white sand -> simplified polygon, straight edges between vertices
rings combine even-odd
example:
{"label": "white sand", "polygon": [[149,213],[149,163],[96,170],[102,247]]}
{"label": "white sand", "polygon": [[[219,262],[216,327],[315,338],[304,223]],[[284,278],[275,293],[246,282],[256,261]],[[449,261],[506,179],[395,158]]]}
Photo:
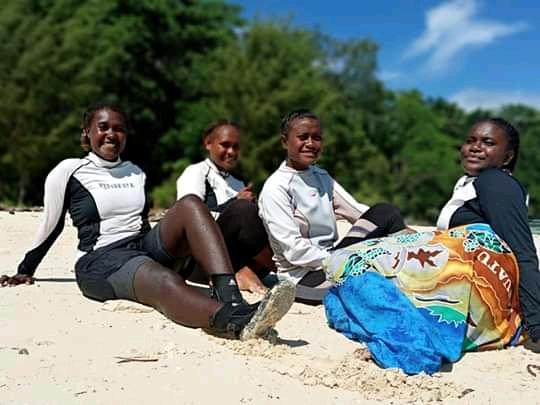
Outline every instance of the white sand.
{"label": "white sand", "polygon": [[[109,404],[122,403],[233,404],[303,404],[426,403],[439,400],[445,403],[506,404],[540,404],[540,356],[522,347],[499,351],[467,354],[460,361],[434,376],[405,377],[399,372],[381,369],[371,362],[360,344],[350,341],[327,327],[323,308],[295,304],[290,312],[276,327],[280,337],[276,343],[260,340],[244,343],[211,337],[201,331],[178,326],[151,309],[124,301],[116,301],[103,304],[85,299],[78,290],[72,269],[76,240],[75,228],[68,226],[38,270],[36,285],[0,289],[0,404]],[[41,213],[0,213],[0,273],[13,274],[24,252],[32,242]]]}

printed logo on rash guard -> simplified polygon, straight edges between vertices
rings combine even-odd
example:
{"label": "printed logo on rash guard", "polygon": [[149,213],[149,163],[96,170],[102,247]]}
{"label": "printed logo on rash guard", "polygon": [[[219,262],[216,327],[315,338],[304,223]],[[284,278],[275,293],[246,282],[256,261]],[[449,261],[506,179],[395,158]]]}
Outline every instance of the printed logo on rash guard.
{"label": "printed logo on rash guard", "polygon": [[105,189],[105,190],[112,189],[120,189],[131,188],[135,188],[135,185],[132,183],[117,183],[111,184],[103,183],[99,183],[99,187]]}

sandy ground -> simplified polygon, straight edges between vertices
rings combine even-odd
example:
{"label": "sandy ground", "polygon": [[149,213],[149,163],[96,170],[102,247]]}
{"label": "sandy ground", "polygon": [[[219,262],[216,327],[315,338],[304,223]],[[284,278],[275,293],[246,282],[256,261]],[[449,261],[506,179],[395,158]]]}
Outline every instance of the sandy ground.
{"label": "sandy ground", "polygon": [[[151,309],[125,301],[115,301],[102,304],[85,299],[78,290],[72,269],[76,240],[75,229],[68,225],[38,270],[36,285],[0,289],[0,404],[113,404],[117,403],[240,404],[291,404],[428,403],[435,402],[467,404],[540,404],[540,355],[521,347],[500,351],[466,354],[459,362],[432,376],[406,377],[396,370],[382,370],[372,362],[361,344],[350,341],[327,327],[322,306],[317,307],[295,304],[289,313],[276,327],[279,338],[273,342],[261,339],[245,343],[212,337],[199,330],[178,326]],[[0,274],[13,273],[24,252],[31,245],[41,213],[0,213]]]}

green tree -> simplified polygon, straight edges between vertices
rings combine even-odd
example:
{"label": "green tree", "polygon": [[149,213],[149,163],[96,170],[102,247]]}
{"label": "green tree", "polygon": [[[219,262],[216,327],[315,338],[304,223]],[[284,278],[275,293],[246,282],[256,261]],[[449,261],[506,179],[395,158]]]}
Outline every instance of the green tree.
{"label": "green tree", "polygon": [[398,205],[406,215],[418,219],[433,221],[436,217],[442,204],[448,199],[452,186],[460,172],[458,161],[457,142],[443,131],[443,120],[432,111],[419,92],[415,91],[396,93],[392,102],[388,104],[388,109],[385,118],[387,120],[385,132],[378,144],[390,161],[392,177],[389,190],[391,201]]}
{"label": "green tree", "polygon": [[338,95],[325,78],[317,62],[321,56],[314,35],[304,30],[291,27],[288,23],[257,22],[250,25],[233,40],[213,53],[209,62],[205,58],[195,69],[198,73],[193,79],[205,97],[200,101],[185,106],[190,125],[177,132],[171,132],[162,140],[170,150],[183,151],[182,158],[169,166],[172,172],[170,182],[164,186],[165,190],[172,190],[172,181],[187,164],[202,158],[201,139],[202,129],[210,122],[220,117],[232,119],[240,124],[243,129],[241,170],[246,177],[260,186],[271,171],[275,170],[284,156],[279,139],[279,124],[281,116],[293,108],[306,107],[322,113],[337,100]]}
{"label": "green tree", "polygon": [[322,36],[321,40],[326,57],[326,75],[337,88],[340,96],[339,101],[333,108],[326,121],[329,129],[333,136],[326,148],[327,152],[322,160],[326,167],[330,167],[337,180],[361,201],[371,204],[384,200],[388,200],[385,191],[389,177],[390,169],[389,161],[377,147],[374,141],[377,137],[376,130],[383,111],[385,92],[383,85],[375,76],[377,65],[377,45],[370,40],[355,40],[339,41]]}
{"label": "green tree", "polygon": [[529,206],[529,214],[534,217],[540,216],[540,161],[538,157],[540,153],[540,112],[530,107],[522,105],[506,105],[498,112],[500,116],[506,119],[514,125],[520,131],[520,153],[517,166],[514,174],[526,187],[530,197]]}
{"label": "green tree", "polygon": [[174,179],[186,165],[203,157],[200,136],[205,125],[218,117],[233,119],[243,127],[241,170],[246,177],[260,186],[270,173],[275,170],[284,157],[279,138],[279,125],[281,117],[290,110],[300,107],[308,108],[319,114],[322,120],[325,144],[320,163],[344,185],[359,197],[375,195],[371,174],[383,165],[384,159],[368,141],[363,131],[363,115],[361,102],[370,103],[358,96],[365,94],[372,81],[376,48],[363,41],[337,42],[321,35],[291,26],[288,22],[273,22],[255,21],[233,40],[213,53],[210,63],[204,62],[196,71],[201,93],[206,91],[207,97],[200,102],[185,106],[191,125],[180,132],[171,132],[163,140],[170,150],[182,150],[184,157],[167,166],[171,171],[171,179],[155,192],[156,198],[161,200],[167,195],[174,196]]}
{"label": "green tree", "polygon": [[46,172],[60,159],[78,153],[78,120],[84,106],[94,101],[115,102],[125,107],[139,133],[128,142],[127,157],[142,165],[148,173],[150,186],[161,178],[159,138],[172,127],[182,126],[182,104],[197,96],[190,84],[190,74],[195,59],[208,52],[233,35],[233,31],[239,22],[238,7],[219,2],[205,2],[169,0],[7,0],[0,11],[0,83],[3,89],[0,101],[0,132],[5,140],[0,145],[0,166],[10,172],[9,180],[17,191],[6,191],[0,198],[37,203],[40,192],[28,196],[28,190],[37,190]]}
{"label": "green tree", "polygon": [[457,141],[462,142],[469,128],[468,127],[469,122],[467,113],[456,104],[448,101],[442,98],[436,98],[434,99],[428,99],[427,103],[434,114],[435,112],[441,123],[441,128],[443,132]]}

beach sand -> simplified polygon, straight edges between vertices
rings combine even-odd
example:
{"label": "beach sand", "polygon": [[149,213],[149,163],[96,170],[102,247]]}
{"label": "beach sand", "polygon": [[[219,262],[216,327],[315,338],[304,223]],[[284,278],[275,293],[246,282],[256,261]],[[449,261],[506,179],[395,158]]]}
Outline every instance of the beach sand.
{"label": "beach sand", "polygon": [[[241,404],[309,404],[428,403],[441,401],[447,404],[540,404],[540,355],[521,347],[498,351],[466,354],[461,360],[433,376],[406,377],[398,371],[381,369],[374,364],[361,344],[351,341],[327,327],[323,307],[296,304],[276,328],[278,335],[272,342],[260,339],[243,343],[210,336],[200,330],[179,326],[149,308],[126,301],[95,302],[83,297],[76,285],[72,268],[76,244],[76,230],[69,224],[40,266],[35,285],[0,289],[0,404],[112,404],[116,403]],[[0,212],[0,274],[13,274],[26,249],[32,244],[41,212]]]}

